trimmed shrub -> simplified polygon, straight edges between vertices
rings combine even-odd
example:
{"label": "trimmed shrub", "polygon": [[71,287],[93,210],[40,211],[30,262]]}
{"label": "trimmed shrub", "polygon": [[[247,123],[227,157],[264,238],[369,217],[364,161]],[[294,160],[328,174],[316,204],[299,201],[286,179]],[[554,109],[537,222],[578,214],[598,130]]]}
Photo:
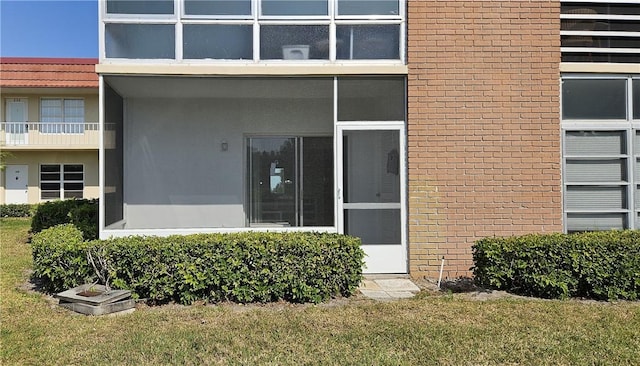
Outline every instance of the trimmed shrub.
{"label": "trimmed shrub", "polygon": [[58,292],[62,289],[69,289],[87,282],[93,282],[93,271],[87,263],[86,252],[89,242],[84,242],[81,231],[71,224],[63,224],[46,229],[33,236],[31,242],[33,259],[35,263],[33,277],[43,279],[42,286],[47,292]]}
{"label": "trimmed shrub", "polygon": [[98,227],[98,200],[94,199],[90,200],[86,199],[71,199],[69,200],[61,200],[46,202],[39,205],[32,219],[31,226],[31,233],[37,233],[48,228],[61,224],[72,223],[78,227],[82,232],[85,240],[90,240],[97,239]]}
{"label": "trimmed shrub", "polygon": [[87,263],[86,252],[103,253],[113,288],[130,289],[135,297],[146,299],[153,303],[177,302],[187,304],[200,300],[215,302],[228,300],[241,303],[285,300],[298,303],[307,302],[317,303],[339,295],[351,296],[361,281],[364,252],[361,248],[359,239],[344,235],[324,233],[270,233],[200,234],[184,236],[115,238],[101,241],[79,242],[77,232],[67,225],[53,230],[69,231],[60,237],[69,237],[68,243],[61,245],[61,239],[54,239],[51,244],[52,256],[47,255],[47,242],[53,234],[47,230],[34,236],[34,274],[45,284],[48,291],[59,292],[79,283],[95,281],[95,270]]}
{"label": "trimmed shrub", "polygon": [[518,294],[546,298],[557,298],[580,297],[602,300],[612,300],[621,299],[636,300],[640,298],[640,231],[607,231],[570,234],[529,235],[505,238],[485,238],[477,241],[473,247],[474,275],[477,284],[484,287],[504,290]]}
{"label": "trimmed shrub", "polygon": [[0,217],[28,217],[32,215],[33,210],[33,206],[29,204],[0,204]]}

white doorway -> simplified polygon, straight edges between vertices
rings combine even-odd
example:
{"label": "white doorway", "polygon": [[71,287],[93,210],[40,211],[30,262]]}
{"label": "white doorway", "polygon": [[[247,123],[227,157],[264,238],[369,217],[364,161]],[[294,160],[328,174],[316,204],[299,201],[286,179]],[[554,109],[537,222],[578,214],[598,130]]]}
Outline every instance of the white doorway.
{"label": "white doorway", "polygon": [[362,241],[362,247],[366,254],[364,273],[407,273],[406,201],[405,148],[404,122],[390,122],[378,123],[369,122],[365,123],[339,123],[337,131],[338,195],[338,232],[360,237]]}
{"label": "white doorway", "polygon": [[7,165],[5,171],[6,184],[5,191],[5,202],[8,204],[19,204],[28,203],[28,165]]}
{"label": "white doorway", "polygon": [[27,123],[28,119],[27,112],[28,111],[26,98],[8,98],[6,101],[6,116],[5,140],[7,145],[23,145],[28,143],[28,127]]}

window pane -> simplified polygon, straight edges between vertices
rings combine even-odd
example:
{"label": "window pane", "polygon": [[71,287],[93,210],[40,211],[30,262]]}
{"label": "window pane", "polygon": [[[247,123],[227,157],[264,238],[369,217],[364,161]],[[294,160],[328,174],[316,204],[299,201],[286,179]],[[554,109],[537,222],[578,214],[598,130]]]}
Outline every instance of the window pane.
{"label": "window pane", "polygon": [[345,26],[337,26],[337,59],[399,59],[399,43],[400,25],[347,25]]}
{"label": "window pane", "polygon": [[152,59],[171,59],[175,58],[175,26],[171,24],[106,24],[105,29],[105,35],[106,57],[111,58]]}
{"label": "window pane", "polygon": [[190,15],[251,15],[251,0],[185,0],[185,14]]}
{"label": "window pane", "polygon": [[262,0],[262,15],[279,16],[315,16],[328,15],[328,0]]}
{"label": "window pane", "polygon": [[42,172],[40,177],[41,181],[56,181],[60,180],[60,174],[58,173],[46,173]]}
{"label": "window pane", "polygon": [[41,122],[63,122],[63,116],[62,99],[41,99],[41,105],[40,116]]}
{"label": "window pane", "polygon": [[67,191],[65,190],[64,194],[64,198],[66,199],[77,198],[83,198],[83,191]]}
{"label": "window pane", "polygon": [[64,99],[64,122],[84,122],[84,100],[80,99]]}
{"label": "window pane", "polygon": [[69,190],[72,191],[81,191],[83,188],[83,183],[79,182],[81,183],[64,183],[64,187],[65,191]]}
{"label": "window pane", "polygon": [[618,210],[627,208],[627,196],[626,187],[594,186],[568,186],[565,195],[565,203],[568,210]]}
{"label": "window pane", "polygon": [[401,243],[401,218],[399,209],[349,209],[345,211],[344,219],[345,221],[345,233],[362,239],[362,244],[368,245],[383,244],[397,244]]}
{"label": "window pane", "polygon": [[567,160],[566,169],[566,181],[570,183],[577,182],[614,182],[627,181],[626,166],[626,159],[608,159],[604,160]]}
{"label": "window pane", "polygon": [[582,231],[600,230],[623,229],[628,228],[627,215],[623,213],[613,213],[591,214],[581,214],[569,213],[567,216],[567,229],[569,232]]}
{"label": "window pane", "polygon": [[303,152],[302,156],[303,188],[302,192],[303,196],[302,222],[303,226],[334,226],[334,198],[333,179],[334,175],[333,162],[333,137],[303,137],[302,142]]}
{"label": "window pane", "polygon": [[399,0],[338,0],[338,15],[399,15]]}
{"label": "window pane", "polygon": [[184,25],[184,59],[253,59],[253,27],[250,25]]}
{"label": "window pane", "polygon": [[[634,79],[633,82],[633,118],[636,119],[640,119],[640,79]],[[639,150],[636,151],[640,151],[640,148]]]}
{"label": "window pane", "polygon": [[53,191],[42,191],[41,189],[41,199],[59,199],[60,197],[60,192],[59,190]]}
{"label": "window pane", "polygon": [[116,14],[174,14],[174,4],[173,0],[107,0],[107,13]]}
{"label": "window pane", "polygon": [[68,164],[64,165],[64,171],[67,172],[82,172],[83,170],[83,165],[79,164]]}
{"label": "window pane", "polygon": [[627,147],[626,146],[625,131],[567,131],[565,142],[565,155],[615,155],[626,154]]}
{"label": "window pane", "polygon": [[60,189],[60,183],[48,182],[41,182],[40,188],[43,190],[51,191]]}
{"label": "window pane", "polygon": [[313,25],[304,26],[302,25],[295,25],[293,26],[262,26],[260,45],[261,59],[284,59],[288,60],[313,59],[328,59],[329,55],[329,27],[323,25],[319,26]]}
{"label": "window pane", "polygon": [[295,138],[255,138],[249,139],[248,149],[249,163],[249,188],[250,212],[249,223],[254,224],[275,224],[281,226],[297,226],[296,203],[297,187],[298,183],[296,177],[296,155],[297,146]]}
{"label": "window pane", "polygon": [[58,165],[42,165],[41,168],[41,172],[60,172],[60,166]]}
{"label": "window pane", "polygon": [[82,181],[83,179],[83,173],[81,172],[79,173],[64,173],[64,180],[67,181]]}
{"label": "window pane", "polygon": [[405,85],[404,78],[393,78],[362,77],[358,78],[340,78],[338,81],[338,119],[342,121],[403,121],[405,118]]}
{"label": "window pane", "polygon": [[564,79],[562,86],[562,109],[563,119],[626,119],[626,80],[622,79],[618,80],[604,79]]}

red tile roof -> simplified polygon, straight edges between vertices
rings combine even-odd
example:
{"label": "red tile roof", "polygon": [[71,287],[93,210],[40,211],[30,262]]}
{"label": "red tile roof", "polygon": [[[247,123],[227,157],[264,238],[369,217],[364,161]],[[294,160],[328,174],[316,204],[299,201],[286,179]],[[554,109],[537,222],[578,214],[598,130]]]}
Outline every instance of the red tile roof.
{"label": "red tile roof", "polygon": [[66,87],[75,88],[98,88],[98,77],[94,70],[98,60],[94,58],[28,58],[0,57],[0,87],[21,87],[54,88]]}

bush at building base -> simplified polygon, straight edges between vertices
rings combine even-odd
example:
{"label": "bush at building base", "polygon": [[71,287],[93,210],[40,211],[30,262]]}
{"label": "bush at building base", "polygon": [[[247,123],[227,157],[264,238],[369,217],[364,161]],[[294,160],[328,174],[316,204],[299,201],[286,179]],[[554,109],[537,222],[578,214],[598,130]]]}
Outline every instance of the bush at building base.
{"label": "bush at building base", "polygon": [[97,272],[87,261],[87,251],[101,254],[112,287],[132,290],[134,297],[146,299],[151,303],[177,302],[187,304],[200,300],[212,302],[229,301],[242,303],[284,300],[297,303],[308,302],[318,303],[333,297],[352,295],[361,281],[364,253],[361,248],[359,239],[344,235],[325,233],[269,233],[203,234],[163,237],[131,237],[83,242],[81,232],[72,225],[66,224],[44,230],[32,238],[34,266],[34,277],[38,278],[47,292],[59,292],[81,284],[95,282]]}
{"label": "bush at building base", "polygon": [[473,271],[477,285],[489,288],[505,290],[517,294],[547,298],[558,298],[579,297],[603,300],[614,300],[619,299],[636,300],[640,298],[640,230],[627,230],[625,231],[607,231],[570,234],[529,235],[504,238],[485,238],[477,241],[473,247]]}

